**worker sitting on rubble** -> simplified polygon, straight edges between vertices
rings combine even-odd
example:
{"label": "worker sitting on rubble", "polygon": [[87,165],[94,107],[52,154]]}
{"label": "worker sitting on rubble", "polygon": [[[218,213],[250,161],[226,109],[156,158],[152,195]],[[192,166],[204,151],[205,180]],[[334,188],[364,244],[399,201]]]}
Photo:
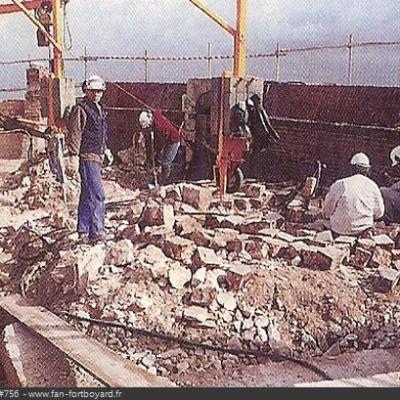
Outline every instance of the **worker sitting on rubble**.
{"label": "worker sitting on rubble", "polygon": [[105,238],[104,220],[105,216],[105,195],[102,183],[101,172],[101,167],[104,161],[112,162],[111,152],[106,148],[107,130],[106,113],[100,103],[106,88],[105,83],[100,76],[91,76],[86,83],[85,90],[85,98],[73,109],[69,123],[69,133],[66,139],[68,154],[73,157],[79,155],[79,170],[81,189],[78,210],[78,224],[77,228],[80,238],[88,238],[90,242],[96,242]]}
{"label": "worker sitting on rubble", "polygon": [[391,152],[390,155],[391,163],[391,167],[388,174],[387,173],[388,177],[392,183],[387,187],[382,187],[380,188],[384,202],[385,208],[385,212],[383,217],[383,221],[387,223],[400,223],[400,146],[396,146]]}
{"label": "worker sitting on rubble", "polygon": [[325,200],[323,210],[324,214],[330,221],[330,227],[334,234],[341,235],[351,235],[358,236],[373,226],[374,220],[381,218],[384,214],[384,202],[380,191],[376,183],[367,176],[370,170],[370,162],[368,156],[363,153],[357,153],[351,158],[352,176],[336,181],[330,188]]}
{"label": "worker sitting on rubble", "polygon": [[[157,109],[153,111],[144,111],[139,116],[139,123],[143,130],[150,130],[150,135],[145,136],[155,139],[152,135],[153,130],[157,134],[163,135],[167,142],[163,148],[158,161],[161,165],[161,184],[165,185],[166,184],[171,183],[171,175],[173,163],[177,156],[181,143],[181,132],[169,119],[164,116],[160,110]],[[146,148],[150,146],[154,148],[154,143],[150,143],[147,139]],[[154,158],[153,160],[147,160],[148,163],[155,162]],[[150,157],[155,157],[154,152]],[[147,157],[149,157],[149,153],[147,152]]]}

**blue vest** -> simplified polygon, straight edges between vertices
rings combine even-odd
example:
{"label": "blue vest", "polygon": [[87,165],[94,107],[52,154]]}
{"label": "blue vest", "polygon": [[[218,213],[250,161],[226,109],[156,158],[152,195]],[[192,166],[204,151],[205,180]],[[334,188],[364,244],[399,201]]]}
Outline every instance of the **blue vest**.
{"label": "blue vest", "polygon": [[102,108],[102,114],[100,114],[98,107],[92,102],[85,100],[77,105],[84,109],[87,117],[85,126],[82,135],[80,149],[80,153],[92,153],[100,155],[104,154],[107,137],[107,130],[108,128],[106,120],[107,116],[106,112]]}

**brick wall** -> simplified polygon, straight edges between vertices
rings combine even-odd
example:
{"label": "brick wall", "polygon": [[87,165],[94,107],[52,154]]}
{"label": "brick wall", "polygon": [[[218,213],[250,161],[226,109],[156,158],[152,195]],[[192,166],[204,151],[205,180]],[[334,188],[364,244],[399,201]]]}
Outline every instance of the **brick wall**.
{"label": "brick wall", "polygon": [[[267,154],[267,174],[277,178],[303,178],[315,169],[317,159],[328,165],[324,173],[324,182],[328,184],[335,179],[345,176],[349,173],[349,160],[355,152],[365,152],[370,157],[373,167],[372,174],[377,177],[388,162],[390,150],[400,143],[400,130],[394,132],[383,128],[393,128],[400,120],[400,88],[326,86],[278,84],[272,84],[264,97],[264,105],[271,118],[271,122],[281,136],[280,142],[272,147]],[[382,127],[381,129],[349,127],[341,123]],[[314,122],[285,121],[281,119],[309,120]]]}
{"label": "brick wall", "polygon": [[20,117],[24,116],[25,110],[25,101],[23,100],[6,100],[0,102],[0,115],[7,116],[5,117],[20,116]]}

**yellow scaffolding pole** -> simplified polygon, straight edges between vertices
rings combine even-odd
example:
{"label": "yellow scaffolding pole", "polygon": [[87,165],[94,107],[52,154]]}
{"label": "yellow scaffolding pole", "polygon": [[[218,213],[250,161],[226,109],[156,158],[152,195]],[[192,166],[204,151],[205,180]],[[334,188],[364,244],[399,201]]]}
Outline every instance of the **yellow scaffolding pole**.
{"label": "yellow scaffolding pole", "polygon": [[[61,11],[62,7],[61,0],[52,0],[53,25],[53,33],[56,43],[62,43],[62,15]],[[63,62],[62,58],[63,54],[63,50],[62,46],[54,46],[54,64],[53,68],[54,74],[56,78],[61,78],[63,75]]]}
{"label": "yellow scaffolding pole", "polygon": [[247,18],[248,0],[236,0],[236,29],[234,28],[226,21],[214,11],[202,0],[188,0],[213,20],[225,30],[233,36],[234,40],[234,60],[233,75],[237,77],[246,75],[246,63],[247,41]]}

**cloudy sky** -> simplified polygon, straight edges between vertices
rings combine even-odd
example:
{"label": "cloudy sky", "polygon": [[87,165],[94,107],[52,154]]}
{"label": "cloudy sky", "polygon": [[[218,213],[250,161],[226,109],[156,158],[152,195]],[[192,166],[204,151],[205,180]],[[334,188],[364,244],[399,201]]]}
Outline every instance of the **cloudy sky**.
{"label": "cloudy sky", "polygon": [[[142,55],[146,49],[150,55],[206,55],[207,43],[211,43],[213,53],[232,54],[232,38],[198,10],[187,0],[70,0],[68,6],[68,20],[72,34],[73,49],[65,55],[82,55],[85,47],[90,55]],[[249,0],[249,28],[248,49],[250,53],[273,52],[278,41],[281,47],[292,47],[344,43],[352,32],[356,41],[385,41],[400,40],[400,0]],[[281,80],[300,80],[312,83],[345,83],[347,54],[345,50],[287,56],[281,62]],[[388,48],[355,50],[354,77],[358,84],[373,84],[400,85],[400,46]],[[36,28],[20,13],[0,16],[0,60],[24,59],[28,57],[47,57],[48,50],[36,47]],[[190,63],[151,63],[149,67],[149,80],[183,81],[192,76],[205,76],[207,72],[206,61]],[[110,80],[134,80],[143,79],[143,63],[111,62],[89,63],[89,73],[100,73]],[[24,67],[0,66],[0,88],[24,84]],[[205,0],[208,4],[233,25],[235,20],[235,0]],[[249,61],[249,74],[274,79],[274,59]],[[66,71],[78,80],[82,79],[84,67],[75,63],[69,63]],[[230,62],[214,61],[213,74],[220,74],[222,70],[230,68]],[[0,3],[11,3],[11,0],[0,0]]]}

